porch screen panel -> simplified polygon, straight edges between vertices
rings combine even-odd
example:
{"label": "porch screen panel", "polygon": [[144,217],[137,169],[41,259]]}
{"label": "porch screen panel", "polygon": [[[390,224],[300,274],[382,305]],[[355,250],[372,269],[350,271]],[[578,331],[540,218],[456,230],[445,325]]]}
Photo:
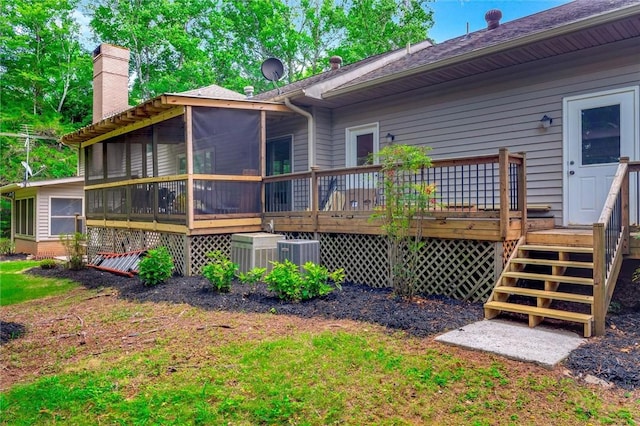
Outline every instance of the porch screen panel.
{"label": "porch screen panel", "polygon": [[125,137],[121,136],[122,137],[116,137],[109,140],[106,145],[107,149],[107,178],[109,179],[126,177],[127,165],[127,157]]}
{"label": "porch screen panel", "polygon": [[259,167],[260,153],[260,113],[256,111],[249,111],[233,109],[224,109],[204,107],[194,107],[192,111],[193,131],[194,173],[226,175],[260,175]]}
{"label": "porch screen panel", "polygon": [[153,148],[152,127],[150,126],[126,134],[127,143],[130,145],[131,178],[141,178],[153,176]]}
{"label": "porch screen panel", "polygon": [[157,176],[168,176],[182,174],[186,172],[182,166],[184,164],[186,152],[186,144],[184,122],[183,116],[179,116],[174,118],[158,123],[153,126],[153,135],[157,149]]}
{"label": "porch screen panel", "polygon": [[103,143],[97,143],[85,148],[85,168],[86,172],[87,180],[91,181],[94,180],[104,180],[104,157],[103,150],[104,148]]}

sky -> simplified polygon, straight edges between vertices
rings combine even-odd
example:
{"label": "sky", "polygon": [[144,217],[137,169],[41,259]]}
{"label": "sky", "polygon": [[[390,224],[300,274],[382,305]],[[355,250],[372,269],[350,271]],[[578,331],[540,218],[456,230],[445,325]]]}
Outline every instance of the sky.
{"label": "sky", "polygon": [[442,42],[465,34],[468,21],[470,33],[486,27],[485,14],[489,9],[498,9],[502,11],[501,23],[509,21],[568,3],[570,0],[502,0],[498,1],[488,0],[435,0],[428,5],[434,12],[434,25],[428,35],[437,42]]}

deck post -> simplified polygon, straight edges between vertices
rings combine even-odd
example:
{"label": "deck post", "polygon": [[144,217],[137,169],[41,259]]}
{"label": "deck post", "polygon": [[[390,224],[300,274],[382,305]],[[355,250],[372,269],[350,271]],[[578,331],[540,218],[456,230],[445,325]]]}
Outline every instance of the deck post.
{"label": "deck post", "polygon": [[509,183],[509,152],[507,148],[500,148],[499,153],[499,173],[500,195],[500,237],[502,241],[505,241],[507,237],[509,225],[510,208],[509,197],[510,192]]}
{"label": "deck post", "polygon": [[621,188],[621,212],[622,242],[622,254],[628,255],[630,251],[629,236],[630,238],[630,214],[629,209],[630,205],[629,194],[629,157],[620,157],[620,163],[626,165]]}
{"label": "deck post", "polygon": [[594,317],[594,332],[596,336],[601,336],[605,334],[606,300],[607,296],[606,285],[605,242],[605,227],[604,223],[593,223],[593,297],[594,297],[592,313]]}
{"label": "deck post", "polygon": [[314,165],[315,166],[311,166],[310,196],[311,198],[311,210],[313,225],[314,239],[318,240],[318,207],[319,201],[318,192],[318,178],[317,173],[320,169],[319,167]]}
{"label": "deck post", "polygon": [[522,213],[521,222],[521,236],[526,236],[527,230],[527,190],[526,185],[527,181],[526,176],[526,152],[521,152],[518,154],[522,156],[522,162],[518,170],[518,184],[517,188],[518,192],[518,210]]}

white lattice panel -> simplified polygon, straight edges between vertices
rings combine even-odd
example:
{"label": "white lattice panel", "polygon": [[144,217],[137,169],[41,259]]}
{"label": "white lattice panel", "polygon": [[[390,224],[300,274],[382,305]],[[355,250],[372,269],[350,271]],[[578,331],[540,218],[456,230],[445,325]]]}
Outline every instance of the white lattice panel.
{"label": "white lattice panel", "polygon": [[189,238],[189,247],[191,266],[191,275],[200,275],[202,267],[208,264],[210,261],[206,254],[219,250],[229,258],[231,255],[231,234],[218,234],[216,235],[205,235],[193,236]]}

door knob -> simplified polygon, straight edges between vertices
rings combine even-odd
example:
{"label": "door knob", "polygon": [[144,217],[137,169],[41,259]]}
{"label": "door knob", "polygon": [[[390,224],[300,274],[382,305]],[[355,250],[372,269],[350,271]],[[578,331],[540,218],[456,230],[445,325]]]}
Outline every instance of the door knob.
{"label": "door knob", "polygon": [[569,175],[574,175],[575,173],[575,171],[571,170],[570,172],[569,170]]}

